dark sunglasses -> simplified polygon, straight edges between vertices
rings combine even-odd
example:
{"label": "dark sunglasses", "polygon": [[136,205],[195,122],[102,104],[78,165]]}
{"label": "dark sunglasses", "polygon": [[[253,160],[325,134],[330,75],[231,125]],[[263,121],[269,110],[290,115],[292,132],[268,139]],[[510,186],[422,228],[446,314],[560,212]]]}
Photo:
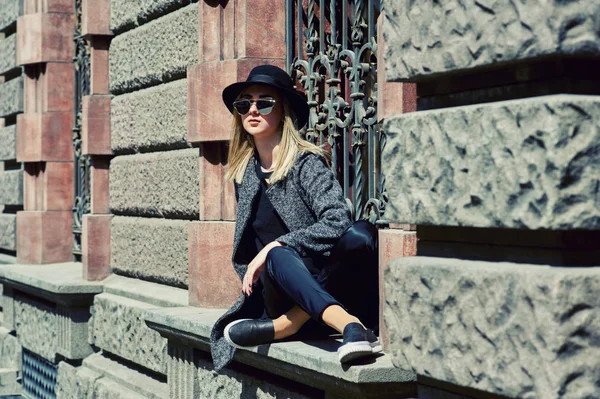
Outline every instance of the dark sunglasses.
{"label": "dark sunglasses", "polygon": [[239,115],[243,115],[248,114],[253,103],[256,104],[257,109],[261,115],[266,115],[270,113],[274,108],[276,101],[275,99],[260,99],[256,100],[244,99],[234,101],[233,106]]}

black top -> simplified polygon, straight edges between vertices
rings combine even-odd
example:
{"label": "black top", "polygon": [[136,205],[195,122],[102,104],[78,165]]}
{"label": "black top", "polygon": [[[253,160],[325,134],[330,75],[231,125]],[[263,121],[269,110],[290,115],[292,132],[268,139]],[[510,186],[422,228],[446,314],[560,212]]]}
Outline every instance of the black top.
{"label": "black top", "polygon": [[[273,172],[263,172],[258,161],[255,168],[257,176],[261,183],[257,198],[253,206],[251,218],[252,222],[252,228],[255,234],[255,242],[257,253],[261,251],[266,245],[289,232],[283,221],[274,208],[266,193],[268,187],[265,180],[270,178]],[[315,267],[313,260],[309,257],[302,257],[306,267],[312,273],[318,273],[319,269]]]}

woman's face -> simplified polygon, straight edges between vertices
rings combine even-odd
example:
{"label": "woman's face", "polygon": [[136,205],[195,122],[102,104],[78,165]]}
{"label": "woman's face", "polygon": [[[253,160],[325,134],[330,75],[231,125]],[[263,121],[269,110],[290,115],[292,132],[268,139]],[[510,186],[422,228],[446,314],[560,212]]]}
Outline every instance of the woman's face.
{"label": "woman's face", "polygon": [[266,115],[262,115],[258,110],[255,103],[252,103],[250,110],[247,114],[241,116],[242,124],[245,130],[251,135],[256,138],[261,137],[267,137],[278,133],[282,122],[283,107],[281,103],[281,99],[276,90],[269,86],[256,84],[249,86],[240,94],[239,99],[247,99],[251,100],[266,99],[273,99],[276,101],[273,110]]}

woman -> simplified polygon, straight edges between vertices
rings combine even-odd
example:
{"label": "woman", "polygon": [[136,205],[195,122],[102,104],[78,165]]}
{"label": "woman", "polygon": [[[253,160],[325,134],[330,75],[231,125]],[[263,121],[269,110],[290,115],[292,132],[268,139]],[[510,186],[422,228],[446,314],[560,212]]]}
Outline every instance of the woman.
{"label": "woman", "polygon": [[248,348],[288,337],[302,330],[316,332],[323,324],[343,334],[344,340],[338,351],[340,362],[344,363],[357,358],[380,352],[382,348],[376,337],[358,318],[347,311],[351,309],[363,314],[372,327],[377,321],[377,299],[376,228],[367,222],[353,223],[341,189],[326,163],[323,150],[299,137],[297,128],[307,124],[309,109],[305,99],[294,90],[292,80],[286,72],[274,66],[264,65],[253,69],[245,82],[234,83],[223,90],[223,101],[234,116],[233,129],[229,152],[227,178],[234,181],[238,209],[234,236],[233,265],[241,279],[243,295],[215,324],[211,336],[211,348],[216,370],[224,367],[233,357],[234,348]]}

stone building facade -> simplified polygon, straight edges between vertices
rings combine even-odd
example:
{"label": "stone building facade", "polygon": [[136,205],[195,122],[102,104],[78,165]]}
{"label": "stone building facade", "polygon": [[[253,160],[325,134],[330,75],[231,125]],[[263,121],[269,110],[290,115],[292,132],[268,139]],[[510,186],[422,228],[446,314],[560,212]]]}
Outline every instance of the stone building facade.
{"label": "stone building facade", "polygon": [[[212,324],[241,290],[230,263],[236,205],[232,185],[224,181],[230,116],[220,100],[222,87],[245,78],[254,65],[270,63],[287,68],[291,37],[312,38],[289,24],[299,2],[310,25],[319,1],[218,0],[0,0],[0,264],[2,318],[0,329],[0,394],[66,398],[318,397],[488,398],[600,398],[599,325],[600,203],[598,199],[600,131],[597,105],[600,7],[583,0],[570,2],[526,0],[510,6],[501,1],[421,2],[398,0],[348,2],[348,21],[364,16],[366,39],[360,36],[362,24],[348,40],[377,43],[368,61],[356,66],[377,73],[376,120],[382,127],[380,168],[385,174],[385,223],[380,221],[380,333],[386,353],[371,362],[342,367],[336,360],[337,341],[288,341],[237,352],[233,365],[220,375],[213,370],[208,344]],[[336,26],[322,18],[320,35]],[[346,2],[338,0],[323,8],[332,11]]]}

